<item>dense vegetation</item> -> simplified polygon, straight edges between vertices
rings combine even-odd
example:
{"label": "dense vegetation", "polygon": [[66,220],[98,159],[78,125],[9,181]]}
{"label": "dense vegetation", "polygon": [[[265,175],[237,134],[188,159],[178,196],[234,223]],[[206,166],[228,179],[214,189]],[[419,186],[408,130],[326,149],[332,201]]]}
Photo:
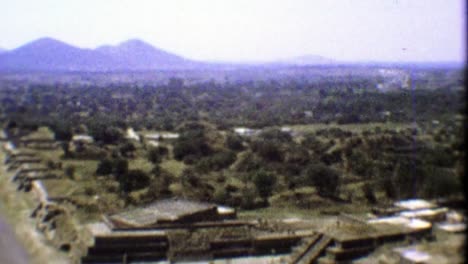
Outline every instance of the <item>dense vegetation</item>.
{"label": "dense vegetation", "polygon": [[461,96],[463,91],[460,74],[449,74],[442,71],[427,70],[426,75],[415,75],[411,87],[383,92],[375,87],[383,82],[380,77],[353,76],[312,79],[296,79],[222,82],[209,81],[184,84],[184,79],[172,78],[166,84],[152,85],[135,83],[123,84],[116,83],[105,86],[92,85],[85,83],[47,85],[38,83],[32,84],[19,80],[4,81],[1,99],[1,109],[3,117],[31,127],[46,124],[59,130],[78,124],[86,125],[95,138],[112,143],[117,137],[116,131],[102,129],[115,126],[122,128],[130,126],[137,130],[144,129],[175,130],[181,123],[189,121],[206,121],[222,129],[238,126],[255,127],[259,128],[267,126],[334,122],[345,124],[389,121],[398,122],[429,121],[433,119],[442,119],[459,110],[462,104]]}
{"label": "dense vegetation", "polygon": [[[313,189],[318,197],[344,202],[366,201],[370,203],[409,197],[438,197],[460,194],[464,168],[463,115],[464,94],[460,79],[449,75],[440,76],[440,72],[428,71],[424,78],[418,77],[408,89],[377,90],[378,78],[361,76],[311,80],[298,78],[293,80],[203,82],[185,84],[183,79],[173,78],[165,84],[156,85],[116,84],[106,86],[82,85],[44,85],[18,81],[3,81],[0,97],[0,112],[5,129],[10,136],[19,138],[43,126],[49,127],[54,133],[56,139],[63,142],[61,159],[96,160],[97,164],[93,177],[115,183],[117,187],[93,186],[89,193],[104,192],[115,193],[127,203],[141,203],[164,197],[181,196],[208,201],[220,202],[247,209],[269,205],[277,197],[294,200],[297,207],[310,208],[313,202],[303,195]],[[125,138],[126,129],[130,127],[138,131],[175,131],[181,135],[176,139],[159,141],[157,146],[150,145],[146,140],[134,141]],[[96,144],[70,146],[69,142],[75,134],[89,134],[95,139]],[[252,136],[241,136],[232,130],[238,126],[262,129]],[[150,165],[150,169],[131,166],[143,159]],[[423,78],[433,79],[429,90]],[[178,169],[171,169],[170,164],[176,164]],[[69,166],[67,174],[73,174]]]}

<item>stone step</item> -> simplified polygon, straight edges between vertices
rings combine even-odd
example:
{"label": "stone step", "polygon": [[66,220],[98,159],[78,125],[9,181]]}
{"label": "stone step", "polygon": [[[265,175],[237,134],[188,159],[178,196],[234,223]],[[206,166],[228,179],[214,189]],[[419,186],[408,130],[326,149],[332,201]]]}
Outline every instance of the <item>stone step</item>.
{"label": "stone step", "polygon": [[332,243],[333,239],[327,236],[322,236],[317,242],[313,244],[314,245],[307,250],[306,250],[305,254],[303,254],[301,258],[300,258],[296,261],[291,263],[304,264],[314,263],[319,256],[325,251],[328,246]]}
{"label": "stone step", "polygon": [[96,263],[127,263],[139,261],[145,262],[152,261],[158,261],[166,259],[166,252],[148,252],[146,253],[123,254],[109,255],[89,255],[81,259],[81,264]]}
{"label": "stone step", "polygon": [[300,260],[299,259],[303,257],[303,256],[310,248],[314,246],[314,245],[322,236],[323,235],[319,233],[315,234],[311,237],[307,239],[304,239],[304,242],[300,245],[296,246],[292,251],[290,258],[291,259],[291,263],[295,263]]}

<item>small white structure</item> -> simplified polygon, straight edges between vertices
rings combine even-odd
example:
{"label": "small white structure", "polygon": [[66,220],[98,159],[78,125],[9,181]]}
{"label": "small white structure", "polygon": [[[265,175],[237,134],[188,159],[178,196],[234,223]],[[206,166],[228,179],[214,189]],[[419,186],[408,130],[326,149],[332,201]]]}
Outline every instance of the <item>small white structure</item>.
{"label": "small white structure", "polygon": [[236,127],[238,128],[234,128],[234,132],[238,134],[238,135],[245,136],[252,136],[259,132],[257,131],[259,130],[253,129],[242,127]]}
{"label": "small white structure", "polygon": [[429,221],[438,221],[445,220],[446,213],[448,212],[448,208],[439,208],[435,209],[425,209],[409,211],[404,211],[399,213],[399,215],[410,219],[414,218],[418,218],[423,219]]}
{"label": "small white structure", "polygon": [[158,141],[161,139],[175,139],[179,138],[180,135],[178,133],[162,132],[156,132],[158,133],[153,133],[145,135],[145,138],[148,140],[153,140]]}
{"label": "small white structure", "polygon": [[311,111],[304,111],[304,115],[307,117],[313,117],[313,112]]}
{"label": "small white structure", "polygon": [[431,259],[431,255],[425,252],[418,250],[414,248],[398,248],[393,251],[398,254],[400,254],[399,255],[401,259],[401,263],[426,263]]}
{"label": "small white structure", "polygon": [[133,128],[128,128],[126,132],[126,134],[125,138],[131,140],[139,141],[140,139],[139,135],[135,132]]}
{"label": "small white structure", "polygon": [[217,211],[218,215],[219,215],[224,219],[235,219],[237,214],[236,209],[229,207],[221,205],[218,205],[217,207]]}
{"label": "small white structure", "polygon": [[90,143],[94,142],[94,141],[93,137],[92,137],[88,135],[82,134],[77,134],[79,135],[74,135],[72,138],[72,142],[79,142],[86,143]]}
{"label": "small white structure", "polygon": [[409,220],[409,223],[406,224],[406,226],[412,229],[428,229],[432,227],[432,225],[430,222],[419,219],[414,218]]}
{"label": "small white structure", "polygon": [[10,152],[14,151],[16,149],[13,143],[9,141],[10,142],[5,143],[3,146],[5,151]]}
{"label": "small white structure", "polygon": [[436,207],[436,205],[432,203],[422,199],[409,199],[407,200],[403,200],[399,201],[394,204],[397,207],[402,208],[408,210],[414,210],[427,209]]}
{"label": "small white structure", "polygon": [[391,116],[391,112],[389,111],[384,111],[380,112],[380,115],[383,117],[390,117]]}
{"label": "small white structure", "polygon": [[386,217],[368,220],[367,223],[370,224],[388,224],[404,226],[415,230],[424,229],[428,229],[432,227],[431,223],[420,219],[416,219],[416,218],[411,219],[401,216],[392,216],[390,217]]}
{"label": "small white structure", "polygon": [[237,211],[235,209],[230,207],[224,206],[220,206],[222,205],[218,206],[217,207],[217,212],[221,214],[225,214],[234,213]]}
{"label": "small white structure", "polygon": [[454,233],[460,233],[465,231],[466,229],[466,224],[464,223],[439,223],[441,224],[437,224],[437,228],[447,232]]}
{"label": "small white structure", "polygon": [[388,217],[384,217],[372,219],[368,220],[367,223],[372,224],[387,224],[404,225],[408,223],[409,221],[408,219],[400,216],[392,216]]}

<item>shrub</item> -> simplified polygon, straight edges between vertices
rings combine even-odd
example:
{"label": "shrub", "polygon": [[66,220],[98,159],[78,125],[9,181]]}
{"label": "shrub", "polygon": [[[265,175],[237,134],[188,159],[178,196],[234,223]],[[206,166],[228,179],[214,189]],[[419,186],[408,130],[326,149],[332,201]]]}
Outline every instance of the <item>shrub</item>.
{"label": "shrub", "polygon": [[242,194],[240,206],[242,209],[250,210],[248,209],[255,209],[257,206],[256,200],[256,196],[255,189],[250,186],[246,186],[242,191]]}
{"label": "shrub", "polygon": [[258,193],[260,196],[264,201],[266,204],[268,198],[271,194],[273,190],[274,185],[275,185],[277,180],[275,175],[271,173],[261,170],[254,174],[253,179],[254,184]]}
{"label": "shrub", "polygon": [[244,149],[243,142],[242,138],[238,135],[234,134],[228,134],[227,138],[226,139],[226,147],[227,147],[232,150],[236,151],[240,151]]}
{"label": "shrub", "polygon": [[198,170],[203,172],[214,171],[218,171],[229,166],[230,165],[236,160],[236,154],[232,151],[220,151],[211,156],[206,157],[202,159],[198,162],[197,167]]}
{"label": "shrub", "polygon": [[339,177],[338,173],[334,170],[328,167],[322,163],[316,163],[308,166],[304,173],[304,177],[305,183],[311,185],[315,186],[320,194],[325,195],[332,195],[336,194],[336,192],[339,186]]}
{"label": "shrub", "polygon": [[65,176],[66,176],[71,179],[74,179],[74,176],[76,169],[74,166],[70,165],[68,165],[67,167],[66,165],[64,172]]}
{"label": "shrub", "polygon": [[107,159],[104,159],[100,161],[97,167],[96,172],[97,175],[108,175],[112,173],[113,171],[113,163],[111,160]]}
{"label": "shrub", "polygon": [[377,203],[377,198],[376,198],[374,193],[373,188],[369,183],[365,183],[362,187],[362,190],[364,194],[364,196],[370,204],[374,204]]}
{"label": "shrub", "polygon": [[129,170],[126,174],[122,174],[117,177],[117,179],[120,184],[120,189],[125,193],[129,193],[129,192],[142,189],[148,186],[150,182],[150,178],[147,173],[141,170]]}
{"label": "shrub", "polygon": [[129,156],[129,153],[134,153],[132,152],[136,151],[136,148],[134,144],[130,142],[127,142],[125,143],[119,147],[119,150],[122,156],[126,157]]}
{"label": "shrub", "polygon": [[168,149],[165,147],[159,146],[155,148],[150,148],[150,149],[147,154],[147,156],[148,160],[154,164],[160,163],[163,157],[167,155],[168,153]]}
{"label": "shrub", "polygon": [[113,163],[113,172],[117,175],[125,175],[128,171],[128,161],[125,159],[115,159]]}
{"label": "shrub", "polygon": [[197,133],[196,131],[191,133],[187,133],[181,136],[174,144],[174,148],[173,150],[174,154],[174,158],[178,160],[183,160],[187,156],[192,156],[199,157],[206,156],[212,153],[212,149],[207,143],[202,133],[202,132]]}
{"label": "shrub", "polygon": [[283,156],[279,143],[278,143],[271,141],[260,140],[253,143],[252,144],[252,150],[256,152],[259,156],[268,161],[275,162],[280,162],[283,160]]}
{"label": "shrub", "polygon": [[458,176],[449,169],[442,168],[431,166],[426,169],[428,172],[423,186],[421,189],[421,194],[426,197],[430,198],[437,197],[442,197],[451,195],[461,193],[461,183]]}
{"label": "shrub", "polygon": [[224,188],[219,188],[214,192],[213,197],[214,202],[221,204],[227,204],[227,202],[229,198],[229,192]]}

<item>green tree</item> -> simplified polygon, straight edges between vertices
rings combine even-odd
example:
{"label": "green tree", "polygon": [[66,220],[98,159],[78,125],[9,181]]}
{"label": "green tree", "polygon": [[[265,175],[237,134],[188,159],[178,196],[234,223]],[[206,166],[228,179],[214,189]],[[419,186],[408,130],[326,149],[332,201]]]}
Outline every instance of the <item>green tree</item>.
{"label": "green tree", "polygon": [[102,123],[99,123],[95,124],[93,123],[90,127],[89,131],[91,136],[97,141],[103,142],[105,144],[115,144],[119,142],[123,139],[123,135],[122,131],[118,128],[114,126]]}
{"label": "green tree", "polygon": [[252,144],[252,150],[253,150],[258,153],[258,155],[267,161],[274,162],[281,162],[283,159],[283,153],[282,153],[280,144],[276,142],[268,140],[268,141],[264,140],[260,140],[253,143]]}
{"label": "green tree", "polygon": [[58,121],[58,122],[50,126],[51,129],[54,133],[54,138],[59,141],[65,141],[67,142],[71,140],[72,136],[72,130],[70,124]]}
{"label": "green tree", "polygon": [[147,173],[141,170],[130,170],[125,174],[121,174],[117,177],[118,183],[119,181],[121,191],[125,193],[142,189],[146,187],[150,184],[150,178]]}
{"label": "green tree", "polygon": [[113,162],[109,159],[104,159],[99,162],[96,170],[96,174],[99,175],[108,175],[112,173],[113,171]]}
{"label": "green tree", "polygon": [[243,142],[242,138],[238,135],[237,134],[229,133],[226,138],[226,142],[225,143],[227,148],[228,148],[234,151],[240,151],[244,149]]}
{"label": "green tree", "polygon": [[254,187],[250,185],[246,185],[242,190],[242,196],[240,206],[243,209],[249,210],[257,207],[256,196],[256,192],[255,187]]}
{"label": "green tree", "polygon": [[159,146],[155,148],[154,147],[149,149],[147,155],[147,159],[154,164],[157,164],[161,162],[164,156],[166,156],[168,153],[168,148]]}
{"label": "green tree", "polygon": [[197,159],[201,157],[209,155],[213,152],[206,139],[204,135],[204,131],[200,129],[195,130],[190,130],[185,132],[178,138],[174,144],[173,152],[174,154],[174,158],[178,160],[183,160],[187,157],[192,157],[193,159]]}
{"label": "green tree", "polygon": [[128,160],[124,159],[115,159],[113,163],[113,171],[117,176],[122,175],[123,175],[127,174],[128,170]]}
{"label": "green tree", "polygon": [[450,169],[432,166],[428,166],[426,169],[427,173],[424,183],[420,191],[422,195],[429,198],[440,197],[448,197],[446,196],[461,194],[462,192],[461,183],[459,179],[455,173]]}
{"label": "green tree", "polygon": [[367,182],[362,186],[362,190],[364,194],[365,197],[370,204],[376,204],[377,202],[377,198],[375,196],[374,191],[372,185]]}
{"label": "green tree", "polygon": [[268,204],[268,198],[272,193],[272,192],[277,180],[275,175],[271,173],[261,170],[260,170],[253,175],[253,181],[257,191],[260,196],[264,201],[265,204]]}
{"label": "green tree", "polygon": [[201,172],[218,171],[229,166],[230,165],[236,160],[236,154],[232,151],[227,150],[223,150],[215,153],[213,155],[205,157],[198,161],[196,165],[196,169]]}
{"label": "green tree", "polygon": [[130,154],[136,151],[136,149],[135,145],[131,142],[126,142],[120,146],[119,149],[120,152],[122,156],[126,157],[130,156]]}
{"label": "green tree", "polygon": [[335,195],[338,189],[339,185],[339,177],[338,173],[334,170],[328,167],[322,163],[315,163],[308,166],[304,172],[304,179],[306,184],[312,185],[316,187],[319,194],[324,195]]}

